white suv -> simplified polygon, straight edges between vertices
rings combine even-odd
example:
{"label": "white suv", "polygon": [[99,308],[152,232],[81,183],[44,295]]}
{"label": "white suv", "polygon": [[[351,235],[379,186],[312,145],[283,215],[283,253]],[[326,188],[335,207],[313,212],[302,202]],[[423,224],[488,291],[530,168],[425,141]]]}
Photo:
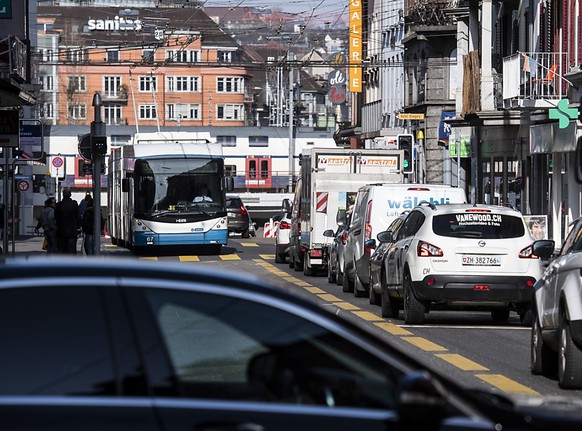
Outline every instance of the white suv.
{"label": "white suv", "polygon": [[405,322],[409,324],[422,324],[426,313],[431,309],[470,309],[490,311],[495,321],[507,321],[511,310],[517,311],[523,325],[531,325],[531,306],[534,284],[543,273],[541,261],[532,251],[533,241],[521,213],[508,207],[471,204],[436,205],[431,203],[423,203],[412,210],[404,222],[385,257],[387,298],[397,306],[403,305]]}

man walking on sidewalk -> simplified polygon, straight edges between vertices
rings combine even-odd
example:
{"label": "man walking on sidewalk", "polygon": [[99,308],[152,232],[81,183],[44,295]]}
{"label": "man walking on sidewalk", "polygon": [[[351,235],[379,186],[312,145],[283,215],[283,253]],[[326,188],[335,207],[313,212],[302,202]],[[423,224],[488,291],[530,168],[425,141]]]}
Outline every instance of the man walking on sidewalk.
{"label": "man walking on sidewalk", "polygon": [[71,199],[71,193],[69,189],[63,189],[63,199],[56,204],[55,215],[57,230],[58,253],[75,254],[77,253],[77,246],[78,230],[80,226],[80,222],[79,209],[77,201]]}

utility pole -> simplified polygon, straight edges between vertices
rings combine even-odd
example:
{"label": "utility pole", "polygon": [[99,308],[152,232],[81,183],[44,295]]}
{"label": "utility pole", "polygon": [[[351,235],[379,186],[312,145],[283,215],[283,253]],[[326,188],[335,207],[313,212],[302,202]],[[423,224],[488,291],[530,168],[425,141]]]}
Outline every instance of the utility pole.
{"label": "utility pole", "polygon": [[106,126],[101,119],[101,110],[102,100],[99,92],[95,92],[92,104],[94,108],[94,120],[91,124],[91,131],[90,135],[91,145],[91,157],[93,168],[93,185],[94,207],[94,255],[100,255],[101,249],[100,245],[101,227],[101,174],[104,161],[104,157],[107,151],[107,145]]}
{"label": "utility pole", "polygon": [[293,189],[294,163],[295,144],[294,123],[294,99],[293,76],[293,69],[291,65],[289,68],[289,101],[288,105],[289,121],[289,171],[288,192],[292,193]]}

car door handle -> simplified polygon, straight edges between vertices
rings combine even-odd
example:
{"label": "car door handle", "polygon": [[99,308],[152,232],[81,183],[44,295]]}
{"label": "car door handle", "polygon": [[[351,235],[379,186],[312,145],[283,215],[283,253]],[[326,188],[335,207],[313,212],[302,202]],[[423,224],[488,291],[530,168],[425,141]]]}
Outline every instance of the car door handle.
{"label": "car door handle", "polygon": [[264,426],[255,423],[247,422],[206,422],[198,425],[193,429],[196,431],[264,431]]}
{"label": "car door handle", "polygon": [[360,235],[361,233],[361,229],[357,229],[353,231],[353,234],[356,235]]}

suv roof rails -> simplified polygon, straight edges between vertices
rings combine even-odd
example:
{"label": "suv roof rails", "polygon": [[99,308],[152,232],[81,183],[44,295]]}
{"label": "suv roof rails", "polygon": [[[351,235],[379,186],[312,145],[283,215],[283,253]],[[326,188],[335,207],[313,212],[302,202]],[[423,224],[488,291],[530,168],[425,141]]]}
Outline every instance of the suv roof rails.
{"label": "suv roof rails", "polygon": [[417,206],[424,206],[422,205],[429,206],[432,210],[436,210],[436,205],[434,203],[427,201],[423,201],[425,200],[418,202]]}

